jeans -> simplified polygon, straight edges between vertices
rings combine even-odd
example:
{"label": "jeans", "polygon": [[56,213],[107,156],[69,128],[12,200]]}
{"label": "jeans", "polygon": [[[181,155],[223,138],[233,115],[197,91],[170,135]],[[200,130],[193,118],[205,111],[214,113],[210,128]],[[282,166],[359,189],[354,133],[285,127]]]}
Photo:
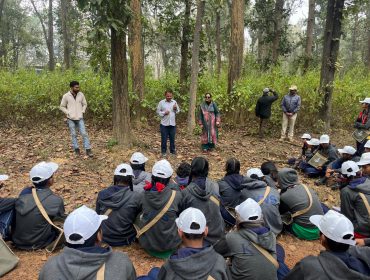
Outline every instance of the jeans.
{"label": "jeans", "polygon": [[72,144],[74,149],[78,149],[79,148],[78,143],[76,131],[76,127],[77,127],[83,139],[83,143],[85,150],[91,148],[90,145],[89,139],[86,131],[83,119],[77,120],[72,120],[68,119],[67,122],[68,122],[68,126],[70,130],[72,140]]}
{"label": "jeans", "polygon": [[167,140],[169,137],[170,145],[170,153],[174,154],[176,153],[175,146],[175,140],[176,130],[176,126],[165,126],[161,124],[160,126],[161,140],[161,152],[162,154],[166,154],[167,150]]}

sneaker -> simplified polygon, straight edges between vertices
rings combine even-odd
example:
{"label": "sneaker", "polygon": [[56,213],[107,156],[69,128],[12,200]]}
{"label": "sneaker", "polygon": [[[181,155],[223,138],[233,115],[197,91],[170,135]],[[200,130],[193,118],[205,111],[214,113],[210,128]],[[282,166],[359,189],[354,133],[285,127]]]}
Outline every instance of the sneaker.
{"label": "sneaker", "polygon": [[168,157],[167,156],[167,154],[165,153],[161,153],[161,157],[164,158]]}
{"label": "sneaker", "polygon": [[281,141],[285,141],[285,137],[282,137],[278,140]]}
{"label": "sneaker", "polygon": [[92,157],[93,155],[92,151],[90,150],[92,149],[86,149],[86,152],[87,156]]}
{"label": "sneaker", "polygon": [[74,152],[76,155],[80,155],[80,150],[81,149],[77,148],[75,150],[74,148]]}

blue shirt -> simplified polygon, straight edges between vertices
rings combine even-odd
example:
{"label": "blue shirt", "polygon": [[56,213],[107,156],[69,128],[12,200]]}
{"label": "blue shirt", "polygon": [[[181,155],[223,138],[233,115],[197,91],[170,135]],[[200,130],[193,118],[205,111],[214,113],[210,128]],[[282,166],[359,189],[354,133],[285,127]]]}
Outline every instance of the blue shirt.
{"label": "blue shirt", "polygon": [[281,106],[284,113],[296,113],[300,110],[301,102],[301,98],[299,95],[295,94],[295,95],[294,95],[289,94],[285,95],[282,101]]}

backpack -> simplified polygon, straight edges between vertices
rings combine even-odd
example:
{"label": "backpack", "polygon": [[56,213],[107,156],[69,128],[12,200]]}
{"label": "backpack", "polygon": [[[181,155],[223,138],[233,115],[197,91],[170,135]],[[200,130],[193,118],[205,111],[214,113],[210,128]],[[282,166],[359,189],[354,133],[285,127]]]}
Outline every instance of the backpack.
{"label": "backpack", "polygon": [[11,234],[11,227],[13,223],[14,211],[16,210],[12,209],[11,210],[3,212],[0,215],[0,234],[5,241],[10,240]]}

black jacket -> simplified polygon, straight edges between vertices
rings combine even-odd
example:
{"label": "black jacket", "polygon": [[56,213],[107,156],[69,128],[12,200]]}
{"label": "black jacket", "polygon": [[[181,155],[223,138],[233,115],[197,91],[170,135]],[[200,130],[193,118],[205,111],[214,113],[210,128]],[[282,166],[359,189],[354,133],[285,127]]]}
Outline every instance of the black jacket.
{"label": "black jacket", "polygon": [[256,116],[261,118],[266,119],[271,117],[271,109],[272,103],[276,101],[278,98],[278,94],[275,92],[273,92],[273,96],[265,95],[264,95],[258,99],[255,110]]}

